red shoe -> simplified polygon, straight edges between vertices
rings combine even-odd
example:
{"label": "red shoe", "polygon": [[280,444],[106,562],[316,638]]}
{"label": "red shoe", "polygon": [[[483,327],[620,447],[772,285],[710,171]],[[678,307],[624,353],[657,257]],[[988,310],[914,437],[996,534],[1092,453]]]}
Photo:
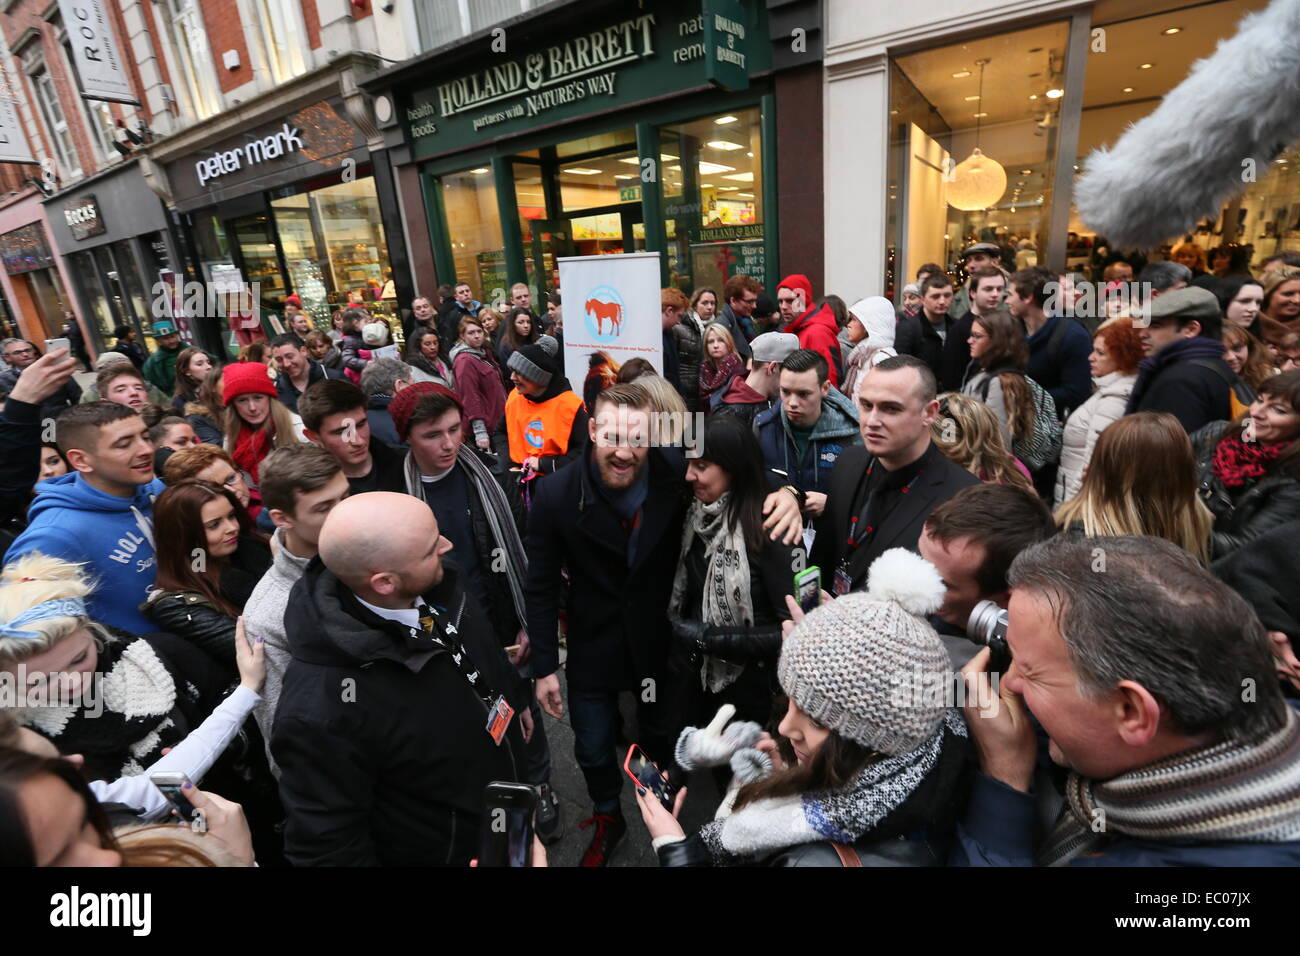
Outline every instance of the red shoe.
{"label": "red shoe", "polygon": [[584,867],[606,867],[613,851],[626,832],[626,823],[622,816],[598,813],[579,824],[580,830],[595,825],[595,832],[580,864]]}

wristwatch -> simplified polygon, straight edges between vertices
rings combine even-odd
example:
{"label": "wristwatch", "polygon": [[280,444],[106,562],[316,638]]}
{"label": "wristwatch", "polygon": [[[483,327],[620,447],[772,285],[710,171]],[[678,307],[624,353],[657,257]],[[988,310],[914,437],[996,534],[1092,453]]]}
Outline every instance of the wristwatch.
{"label": "wristwatch", "polygon": [[791,484],[782,485],[782,489],[791,493],[795,497],[801,512],[806,506],[806,493]]}

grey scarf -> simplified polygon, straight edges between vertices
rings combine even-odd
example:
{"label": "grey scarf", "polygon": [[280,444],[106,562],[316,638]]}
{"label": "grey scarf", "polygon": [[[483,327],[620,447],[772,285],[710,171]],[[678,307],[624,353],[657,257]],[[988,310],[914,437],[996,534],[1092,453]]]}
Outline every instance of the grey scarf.
{"label": "grey scarf", "polygon": [[[674,581],[670,605],[671,614],[681,616],[687,585],[686,558],[697,536],[704,542],[706,566],[700,619],[706,624],[727,627],[751,626],[754,622],[749,561],[742,528],[738,522],[734,528],[728,526],[727,515],[731,492],[726,492],[710,505],[694,500],[687,515],[678,568]],[[706,654],[701,672],[702,687],[715,693],[734,683],[745,666]]]}
{"label": "grey scarf", "polygon": [[[527,619],[522,584],[527,572],[527,557],[517,529],[511,517],[511,510],[504,492],[491,473],[474,452],[462,444],[458,452],[456,467],[464,469],[472,489],[482,504],[494,544],[505,561],[504,569],[518,620],[523,624]],[[423,492],[419,469],[415,462],[413,452],[408,452],[404,464],[404,474],[407,493],[423,500]]]}

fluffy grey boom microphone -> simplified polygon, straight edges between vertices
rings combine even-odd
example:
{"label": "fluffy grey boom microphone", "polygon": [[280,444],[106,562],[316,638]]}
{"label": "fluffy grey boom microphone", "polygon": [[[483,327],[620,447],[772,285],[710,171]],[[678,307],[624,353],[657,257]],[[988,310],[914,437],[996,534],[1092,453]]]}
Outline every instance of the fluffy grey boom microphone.
{"label": "fluffy grey boom microphone", "polygon": [[1196,63],[1185,80],[1166,95],[1160,107],[1128,129],[1111,150],[1099,149],[1090,154],[1076,188],[1076,206],[1083,221],[1110,240],[1112,248],[1147,248],[1185,232],[1207,215],[1217,215],[1223,203],[1244,189],[1254,167],[1262,176],[1276,155],[1300,137],[1300,0],[1274,0],[1268,8],[1243,18],[1236,36],[1221,42],[1213,55]]}

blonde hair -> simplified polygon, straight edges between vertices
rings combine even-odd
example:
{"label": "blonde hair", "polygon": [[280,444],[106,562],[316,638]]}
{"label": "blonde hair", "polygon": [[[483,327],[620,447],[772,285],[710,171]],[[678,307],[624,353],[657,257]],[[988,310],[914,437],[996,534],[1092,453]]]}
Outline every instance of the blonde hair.
{"label": "blonde hair", "polygon": [[660,425],[656,436],[657,443],[665,445],[679,445],[681,441],[688,409],[680,394],[668,381],[658,374],[644,374],[636,379],[634,384],[643,388],[650,397],[651,409]]}
{"label": "blonde hair", "polygon": [[114,830],[115,842],[122,853],[123,864],[128,867],[243,867],[249,865],[238,859],[220,840],[207,833],[197,833],[187,827],[166,824],[130,825]]}
{"label": "blonde hair", "polygon": [[[36,606],[52,600],[89,597],[93,592],[93,584],[83,570],[82,565],[47,556],[39,552],[30,552],[5,567],[0,577],[0,621],[9,622]],[[0,661],[17,663],[46,652],[79,630],[88,628],[100,644],[108,640],[108,635],[85,615],[49,618],[24,625],[24,629],[41,635],[36,639],[0,637]]]}
{"label": "blonde hair", "polygon": [[1018,467],[1003,441],[1000,423],[995,413],[984,403],[960,393],[950,392],[939,396],[941,416],[931,424],[932,441],[945,456],[982,480],[1019,487],[1030,492],[1034,491],[1031,481]]}
{"label": "blonde hair", "polygon": [[[269,417],[258,429],[271,428],[273,442],[271,448],[289,447],[298,444],[293,421],[293,414],[280,400],[268,396],[269,402]],[[225,436],[225,450],[232,455],[237,445],[239,433],[244,427],[249,427],[240,416],[233,401],[225,408],[223,428]]]}
{"label": "blonde hair", "polygon": [[1143,535],[1166,539],[1206,563],[1214,517],[1199,497],[1195,458],[1189,438],[1179,421],[1167,413],[1142,412],[1126,416],[1109,425],[1099,436],[1078,493],[1058,507],[1054,517],[1062,530],[1077,522],[1089,537]]}
{"label": "blonde hair", "polygon": [[706,350],[710,335],[714,335],[722,339],[726,345],[729,353],[736,353],[736,348],[734,338],[728,328],[720,322],[711,322],[704,328],[703,340]]}

